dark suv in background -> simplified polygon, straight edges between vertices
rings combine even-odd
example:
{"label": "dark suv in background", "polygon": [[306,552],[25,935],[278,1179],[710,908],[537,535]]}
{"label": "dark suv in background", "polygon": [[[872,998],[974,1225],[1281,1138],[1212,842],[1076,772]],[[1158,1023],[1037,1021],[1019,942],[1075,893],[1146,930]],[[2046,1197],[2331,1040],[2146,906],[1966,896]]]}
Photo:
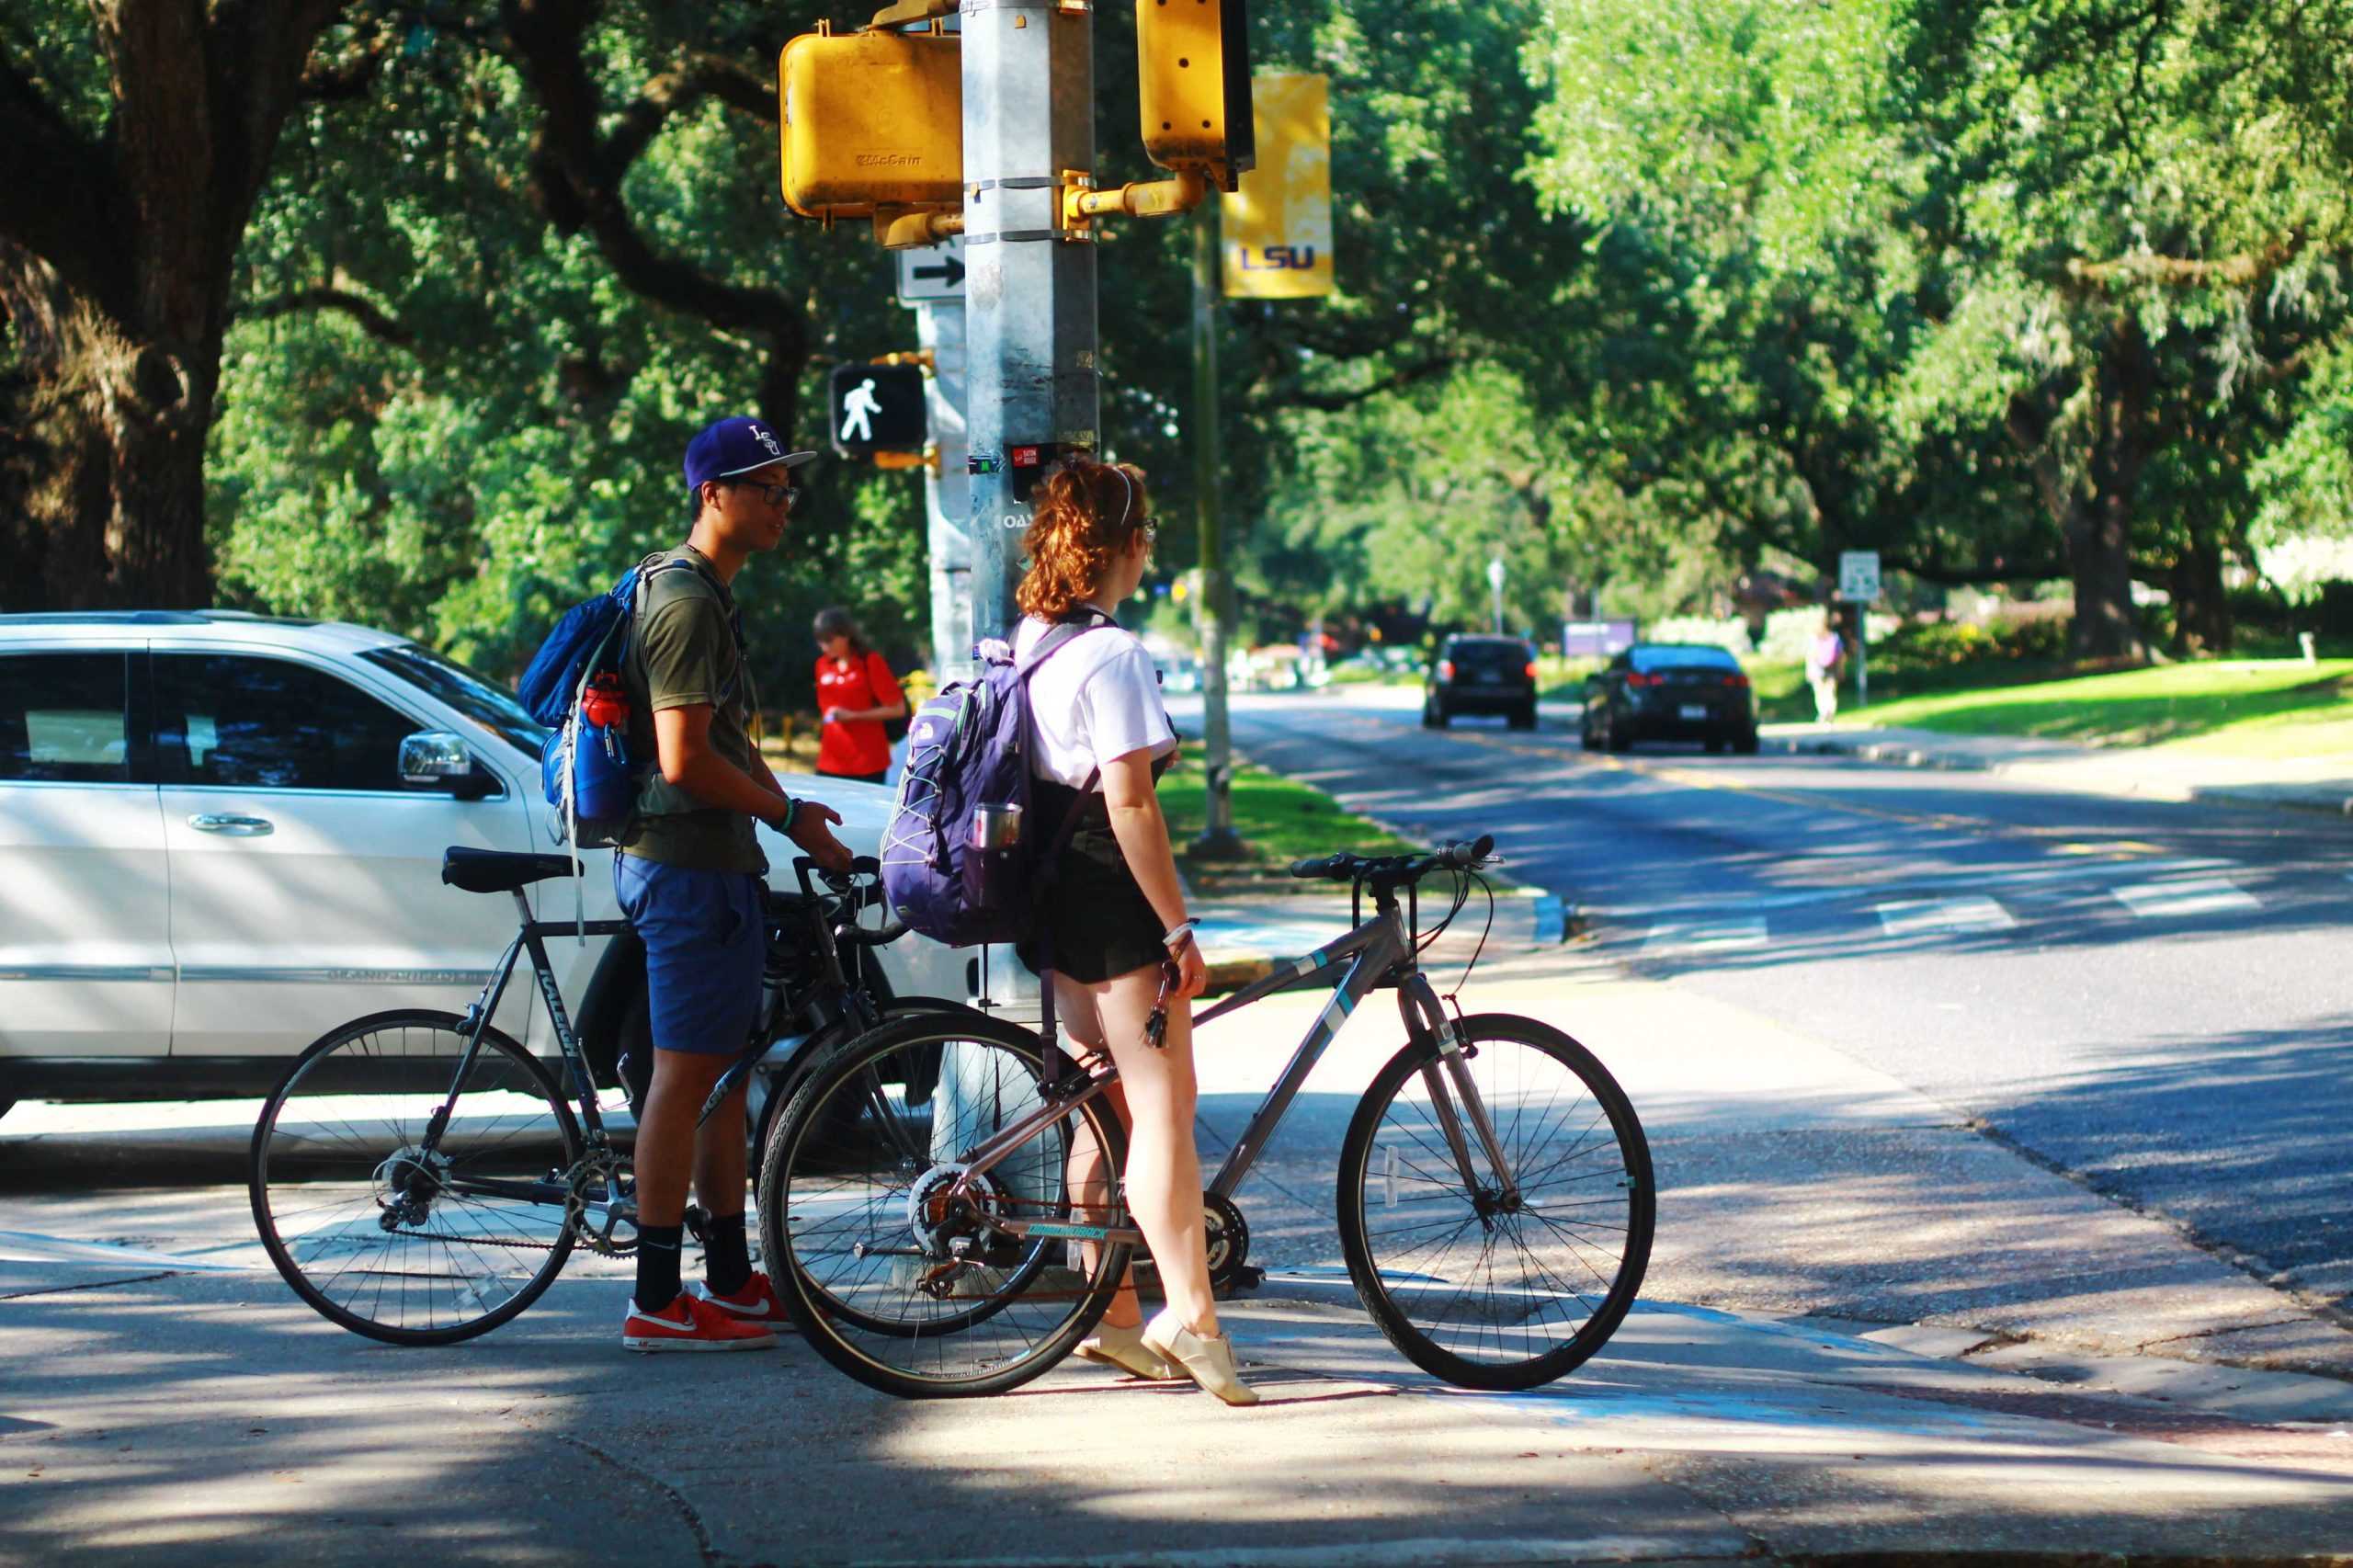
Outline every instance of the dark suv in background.
{"label": "dark suv in background", "polygon": [[1535,729],[1537,722],[1537,667],[1532,648],[1520,639],[1488,635],[1459,635],[1447,638],[1427,675],[1423,722],[1427,727],[1444,728],[1459,714],[1502,715],[1514,729]]}
{"label": "dark suv in background", "polygon": [[1587,678],[1581,738],[1584,748],[1624,751],[1637,739],[1698,739],[1712,753],[1725,749],[1753,755],[1759,746],[1754,690],[1733,653],[1713,644],[1637,644],[1616,656],[1603,670]]}

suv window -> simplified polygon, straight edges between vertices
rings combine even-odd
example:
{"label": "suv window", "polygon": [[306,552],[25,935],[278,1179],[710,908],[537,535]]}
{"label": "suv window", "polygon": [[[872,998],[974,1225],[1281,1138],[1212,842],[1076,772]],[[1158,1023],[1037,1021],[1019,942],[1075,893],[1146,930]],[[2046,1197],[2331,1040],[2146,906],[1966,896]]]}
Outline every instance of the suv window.
{"label": "suv window", "polygon": [[1635,668],[1647,671],[1684,668],[1738,670],[1738,662],[1729,651],[1714,646],[1656,646],[1638,650],[1632,662]]}
{"label": "suv window", "polygon": [[537,756],[551,732],[537,723],[512,693],[455,661],[415,643],[363,650],[359,657],[424,689],[449,706],[496,733],[521,750]]}
{"label": "suv window", "polygon": [[0,657],[0,781],[129,782],[131,778],[126,699],[127,658],[119,651],[99,653],[26,653]]}
{"label": "suv window", "polygon": [[1526,644],[1514,641],[1491,638],[1460,638],[1450,644],[1448,655],[1460,664],[1481,667],[1506,666],[1520,667],[1531,660],[1531,655]]}
{"label": "suv window", "polygon": [[158,777],[161,784],[318,790],[404,791],[397,754],[402,738],[425,727],[331,674],[289,661],[234,654],[176,654],[158,652],[153,661]]}

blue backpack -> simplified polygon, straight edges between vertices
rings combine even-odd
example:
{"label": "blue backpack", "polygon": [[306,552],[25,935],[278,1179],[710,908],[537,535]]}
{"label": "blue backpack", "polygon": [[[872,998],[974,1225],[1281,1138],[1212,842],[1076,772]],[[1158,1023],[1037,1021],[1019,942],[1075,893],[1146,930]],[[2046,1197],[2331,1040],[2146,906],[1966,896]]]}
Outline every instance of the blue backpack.
{"label": "blue backpack", "polygon": [[[1018,664],[1006,642],[991,639],[975,649],[982,666],[973,679],[952,683],[922,705],[910,723],[901,784],[879,854],[884,888],[902,920],[917,932],[950,946],[1023,941],[1031,932],[1040,869],[1068,838],[1076,812],[1050,842],[1032,817],[1029,681],[1045,660],[1087,632],[1117,623],[1101,619],[1053,627]],[[985,830],[975,842],[976,815],[1003,823],[1005,807],[1019,808],[1018,836],[1009,843]]]}
{"label": "blue backpack", "polygon": [[654,574],[676,568],[693,570],[691,562],[675,560],[631,568],[609,591],[571,608],[549,634],[518,683],[517,697],[534,719],[552,731],[541,752],[543,794],[558,814],[558,837],[577,848],[610,846],[629,822],[649,758],[633,757],[629,747],[629,704],[621,671],[631,629],[642,608],[645,583]]}

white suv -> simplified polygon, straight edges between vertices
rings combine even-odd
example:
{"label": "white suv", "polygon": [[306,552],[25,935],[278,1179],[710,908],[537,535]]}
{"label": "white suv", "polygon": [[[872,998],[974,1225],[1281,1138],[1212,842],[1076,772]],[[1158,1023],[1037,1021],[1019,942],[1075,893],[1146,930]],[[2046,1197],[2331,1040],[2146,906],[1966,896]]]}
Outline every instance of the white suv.
{"label": "white suv", "polygon": [[[0,1111],[18,1098],[114,1100],[237,1096],[264,1093],[302,1047],[342,1021],[390,1008],[463,1008],[514,935],[513,901],[454,891],[438,877],[445,847],[557,851],[539,785],[540,731],[508,692],[412,641],[352,625],[259,618],[232,611],[0,615]],[[626,937],[552,946],[567,1003],[599,1074],[608,1074],[617,1044],[643,1029],[642,949]],[[882,980],[896,995],[964,996],[963,958],[912,936],[882,951]],[[810,778],[805,790],[842,813],[841,837],[858,853],[874,853],[891,801],[884,789]],[[555,1054],[551,1027],[528,986],[510,986],[496,1021],[540,1054]],[[608,850],[584,854],[586,915],[616,916]],[[574,888],[562,879],[529,890],[541,919],[573,914]],[[775,883],[790,888],[793,845],[763,830]],[[404,782],[404,742],[412,758],[438,755],[449,778]]]}

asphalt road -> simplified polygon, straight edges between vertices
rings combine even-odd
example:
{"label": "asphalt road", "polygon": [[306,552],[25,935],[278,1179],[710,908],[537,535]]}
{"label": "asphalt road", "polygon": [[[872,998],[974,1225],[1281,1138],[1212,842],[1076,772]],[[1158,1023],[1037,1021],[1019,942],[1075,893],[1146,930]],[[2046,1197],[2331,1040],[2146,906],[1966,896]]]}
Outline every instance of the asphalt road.
{"label": "asphalt road", "polygon": [[1496,836],[1514,878],[1562,894],[1586,911],[1597,953],[1636,975],[1747,1010],[1827,1044],[1984,1124],[1996,1139],[2125,1204],[2170,1221],[2220,1256],[2309,1304],[2353,1314],[2353,826],[2314,814],[2057,794],[1974,774],[1909,770],[1815,756],[1711,757],[1696,746],[1649,746],[1625,757],[1581,752],[1572,719],[1524,734],[1482,720],[1431,733],[1391,693],[1237,698],[1234,742],[1259,762],[1319,784],[1350,806],[1419,837]]}

